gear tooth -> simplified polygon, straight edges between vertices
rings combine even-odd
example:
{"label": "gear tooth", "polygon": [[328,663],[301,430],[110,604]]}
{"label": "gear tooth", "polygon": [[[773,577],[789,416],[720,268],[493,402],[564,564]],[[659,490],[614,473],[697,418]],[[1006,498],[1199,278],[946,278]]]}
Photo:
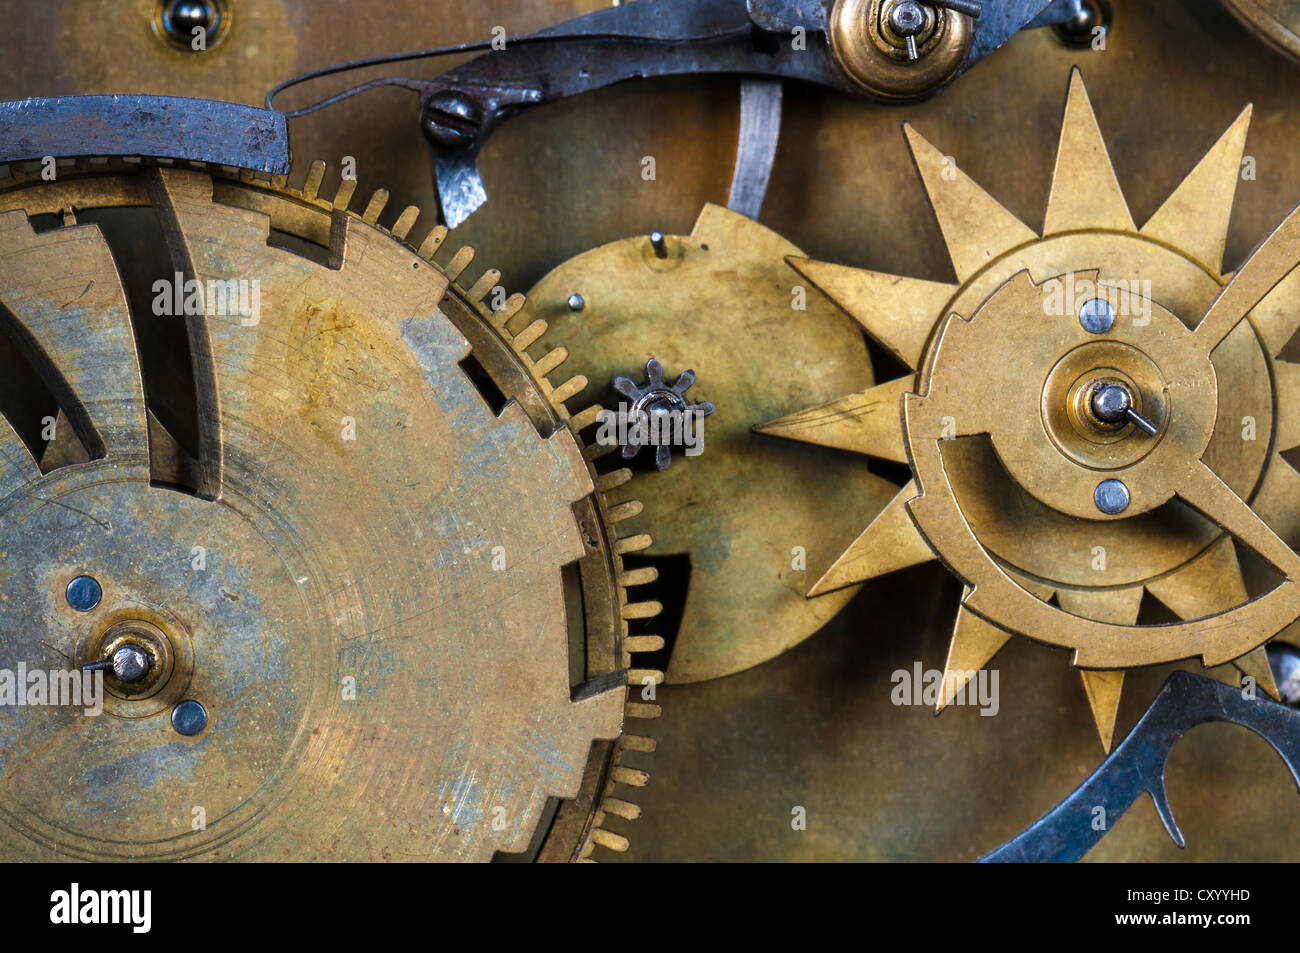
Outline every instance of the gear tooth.
{"label": "gear tooth", "polygon": [[509,297],[503,306],[490,314],[490,319],[497,327],[502,328],[517,314],[521,311],[526,301],[525,295],[521,293],[515,293]]}
{"label": "gear tooth", "polygon": [[548,330],[548,324],[544,319],[538,318],[532,322],[513,339],[516,350],[521,351],[535,343]]}
{"label": "gear tooth", "polygon": [[643,601],[645,602],[627,603],[622,607],[621,615],[624,620],[644,619],[658,616],[662,610],[662,604],[656,601]]}
{"label": "gear tooth", "polygon": [[610,777],[613,782],[636,787],[645,787],[649,781],[649,776],[647,772],[619,765],[611,768]]}
{"label": "gear tooth", "polygon": [[643,720],[651,720],[659,718],[662,713],[660,706],[652,704],[633,702],[628,702],[625,707],[625,712],[628,718]]}
{"label": "gear tooth", "polygon": [[562,403],[580,394],[588,385],[588,379],[582,375],[575,375],[564,382],[556,388],[553,394],[553,400]]}
{"label": "gear tooth", "polygon": [[576,431],[580,431],[598,422],[603,411],[602,407],[598,405],[592,405],[572,416],[570,422],[571,428]]}
{"label": "gear tooth", "polygon": [[333,207],[340,210],[347,210],[357,187],[357,181],[354,179],[342,179],[333,199]]}
{"label": "gear tooth", "polygon": [[395,223],[392,229],[392,233],[396,238],[404,240],[419,217],[420,211],[417,206],[412,205],[405,208]]}
{"label": "gear tooth", "polygon": [[639,635],[637,636],[629,636],[625,641],[625,647],[629,652],[640,653],[656,652],[662,650],[666,644],[663,637],[655,635]]}
{"label": "gear tooth", "polygon": [[564,362],[570,356],[567,348],[560,346],[553,349],[535,362],[534,367],[535,373],[540,376],[547,376]]}
{"label": "gear tooth", "polygon": [[443,269],[444,273],[448,279],[455,283],[473,260],[475,252],[472,246],[464,246],[458,250],[450,261]]}
{"label": "gear tooth", "polygon": [[606,797],[601,804],[601,810],[628,820],[635,820],[640,816],[641,810],[638,805],[618,798]]}
{"label": "gear tooth", "polygon": [[620,555],[624,555],[641,551],[648,549],[652,544],[652,538],[647,534],[642,533],[618,540],[615,544],[615,552]]}
{"label": "gear tooth", "polygon": [[369,224],[375,224],[386,205],[389,197],[388,191],[384,189],[378,189],[372,195],[362,215],[362,220]]}
{"label": "gear tooth", "polygon": [[[632,471],[628,468],[622,468],[597,476],[597,486],[601,491],[606,492],[628,483],[632,478]],[[576,421],[578,417],[574,417],[571,422]]]}
{"label": "gear tooth", "polygon": [[606,446],[599,444],[591,444],[584,447],[583,452],[583,457],[590,462],[601,458],[614,452],[619,448],[615,445]]}
{"label": "gear tooth", "polygon": [[[641,533],[620,541],[615,522],[637,516],[644,507],[635,499],[609,506],[602,493],[630,481],[632,472],[624,467],[602,476],[591,469],[598,491],[593,502],[604,519],[600,528],[614,572],[621,618],[611,621],[623,647],[621,667],[636,684],[637,696],[626,690],[623,705],[624,720],[633,721],[660,718],[660,706],[639,701],[641,683],[662,684],[665,673],[653,668],[631,668],[630,653],[654,653],[663,650],[666,641],[658,635],[628,635],[628,619],[652,618],[663,608],[655,601],[627,602],[626,587],[652,582],[658,571],[650,567],[624,570],[620,556],[650,547],[650,536]],[[472,247],[459,248],[446,267],[434,265],[475,307],[477,314],[500,330],[500,338],[520,356],[522,366],[553,410],[567,421],[581,447],[583,443],[577,432],[596,423],[602,408],[595,404],[570,417],[562,404],[589,386],[586,377],[573,375],[553,390],[547,378],[569,358],[568,348],[552,346],[535,362],[524,351],[548,332],[547,321],[535,319],[515,337],[506,325],[526,307],[524,294],[511,294],[502,307],[492,311],[482,305],[502,276],[495,268],[484,273],[466,293],[459,280],[475,257]],[[314,205],[313,212],[348,211],[358,185],[354,179],[341,180],[331,202],[320,195],[329,167],[320,159],[309,164],[301,189],[290,188],[287,175],[273,175],[206,163],[134,158],[95,161],[84,159],[60,160],[59,166],[99,173],[125,165],[184,169],[192,167],[212,176],[272,189]],[[623,734],[614,745],[603,795],[591,821],[591,834],[577,855],[588,862],[593,843],[618,852],[628,850],[628,839],[601,826],[606,814],[634,821],[642,811],[635,803],[612,796],[615,784],[641,788],[650,781],[648,772],[621,764],[623,751],[654,752],[656,744],[650,737]],[[391,195],[381,188],[372,193],[358,219],[377,228]],[[0,163],[0,190],[40,175],[40,163],[32,163],[30,171]],[[435,226],[422,237],[417,254],[431,262],[448,235],[447,227]],[[387,231],[396,239],[405,240],[421,216],[418,206],[408,206]],[[583,454],[588,460],[617,448],[585,448]],[[65,225],[76,210],[64,207]],[[332,219],[336,226],[346,220],[335,214]]]}
{"label": "gear tooth", "polygon": [[616,852],[626,852],[629,847],[629,842],[626,837],[607,831],[601,828],[592,829],[591,839],[593,843]]}
{"label": "gear tooth", "polygon": [[646,753],[652,753],[656,751],[657,747],[657,741],[650,737],[625,733],[620,739],[620,743],[625,750]]}
{"label": "gear tooth", "polygon": [[322,160],[315,160],[310,165],[307,177],[301,191],[303,198],[312,201],[316,201],[320,186],[323,181],[326,169],[326,163]]}
{"label": "gear tooth", "polygon": [[626,570],[619,578],[619,583],[625,587],[648,584],[653,582],[657,579],[659,574],[657,569],[653,567],[643,567],[631,570]]}
{"label": "gear tooth", "polygon": [[417,253],[427,260],[431,261],[443,243],[448,233],[447,227],[439,225],[433,228],[426,236],[419,247]]}
{"label": "gear tooth", "polygon": [[649,684],[659,685],[663,683],[664,679],[664,673],[656,669],[629,669],[628,676],[629,683],[642,686]]}
{"label": "gear tooth", "polygon": [[639,515],[643,510],[643,504],[638,500],[630,500],[608,507],[607,518],[613,524]]}
{"label": "gear tooth", "polygon": [[490,267],[465,293],[467,299],[473,303],[479,303],[483,302],[491,290],[499,283],[501,276],[501,271]]}

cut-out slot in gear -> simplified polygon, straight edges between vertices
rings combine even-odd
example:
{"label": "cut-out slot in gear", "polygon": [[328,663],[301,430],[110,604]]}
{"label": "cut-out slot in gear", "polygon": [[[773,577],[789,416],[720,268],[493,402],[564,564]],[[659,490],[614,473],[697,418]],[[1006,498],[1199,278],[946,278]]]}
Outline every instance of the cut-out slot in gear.
{"label": "cut-out slot in gear", "polygon": [[[1250,112],[1247,108],[1143,227],[1133,224],[1078,71],[1071,76],[1053,181],[1041,237],[1010,213],[908,125],[904,130],[951,257],[957,283],[923,281],[802,259],[792,264],[915,372],[766,424],[764,433],[908,462],[915,475],[808,593],[812,597],[938,557],[968,584],[951,641],[938,707],[944,708],[1015,632],[1073,650],[1104,746],[1110,747],[1125,668],[1194,657],[1211,666],[1230,662],[1276,696],[1262,643],[1300,616],[1300,559],[1290,547],[1300,543],[1300,477],[1280,453],[1299,444],[1300,373],[1278,355],[1297,329],[1284,286],[1268,292],[1294,268],[1294,213],[1233,277],[1222,273],[1222,256]],[[1075,398],[1097,382],[1122,380],[1153,421],[1153,435],[1133,426],[1101,437],[1080,429]],[[1258,600],[1249,597],[1234,537],[1281,571],[1282,582]],[[1144,594],[1156,597],[1181,620],[1165,627],[1136,624]],[[1114,320],[1098,325],[1091,316],[1104,300]],[[866,413],[867,408],[901,406],[905,416]]]}
{"label": "cut-out slot in gear", "polygon": [[[408,208],[388,233],[376,225],[387,195],[378,192],[359,216],[350,212],[351,182],[329,202],[317,196],[325,166],[313,163],[301,190],[253,173],[159,162],[77,160],[52,184],[21,168],[0,179],[0,298],[58,368],[104,441],[105,455],[44,476],[14,430],[0,425],[0,497],[15,597],[3,606],[13,657],[56,668],[85,664],[86,638],[134,613],[189,652],[175,674],[209,710],[210,725],[180,750],[165,717],[134,717],[129,698],[85,731],[65,712],[27,709],[10,741],[7,767],[26,779],[0,802],[0,848],[10,857],[480,858],[527,848],[551,796],[561,798],[538,853],[540,859],[590,859],[594,848],[626,849],[619,824],[639,813],[623,794],[648,778],[634,763],[654,742],[623,729],[659,713],[638,691],[663,676],[632,666],[627,619],[654,616],[658,604],[629,601],[626,588],[646,581],[623,571],[620,556],[649,544],[643,537],[620,539],[615,525],[630,511],[609,508],[582,456],[565,404],[586,382],[549,383],[561,360],[534,362],[525,349],[547,330],[542,322],[514,336],[503,329],[522,297],[494,313],[483,300],[501,277],[491,269],[464,287],[472,250],[433,262],[447,231],[431,228],[414,255],[400,244],[419,217]],[[151,482],[151,424],[124,284],[100,226],[76,223],[76,213],[129,207],[155,210],[176,275],[207,292],[206,305],[173,317],[189,329],[198,420],[195,495],[168,493]],[[586,636],[584,690],[571,699],[564,566],[576,567]],[[102,765],[115,767],[114,803],[132,805],[130,823],[105,841],[97,816]],[[78,613],[61,596],[69,578],[92,573],[105,593],[99,607]],[[206,826],[174,834],[166,805],[205,803]],[[470,355],[507,401],[496,413],[476,390],[463,364]],[[74,801],[56,825],[46,816],[53,771]],[[276,245],[275,232],[330,252],[329,262]],[[64,212],[64,225],[36,233],[28,219]],[[218,295],[242,291],[252,292],[255,312]]]}

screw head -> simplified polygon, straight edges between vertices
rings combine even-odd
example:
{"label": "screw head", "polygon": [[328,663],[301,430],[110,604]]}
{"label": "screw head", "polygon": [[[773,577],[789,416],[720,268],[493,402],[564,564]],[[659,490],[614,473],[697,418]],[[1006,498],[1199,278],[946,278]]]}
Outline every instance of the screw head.
{"label": "screw head", "polygon": [[152,666],[152,659],[144,649],[133,645],[123,645],[114,652],[111,659],[113,672],[116,678],[124,682],[132,683],[143,679]]}
{"label": "screw head", "polygon": [[1079,313],[1079,321],[1083,328],[1091,333],[1098,334],[1104,333],[1110,330],[1114,323],[1115,317],[1115,308],[1104,298],[1093,298],[1084,302]]}
{"label": "screw head", "polygon": [[889,9],[887,16],[890,28],[900,37],[914,36],[922,31],[925,20],[925,15],[919,4],[914,0],[901,0]]}
{"label": "screw head", "polygon": [[1100,482],[1094,492],[1094,502],[1099,510],[1108,515],[1116,515],[1124,511],[1130,503],[1130,494],[1128,488],[1122,481],[1114,479],[1108,479]]}
{"label": "screw head", "polygon": [[424,135],[433,145],[451,149],[462,149],[471,146],[479,135],[482,119],[480,110],[467,94],[457,90],[447,89],[434,94],[423,106],[421,124]]}
{"label": "screw head", "polygon": [[180,734],[186,736],[198,735],[206,726],[208,718],[206,710],[202,704],[194,700],[184,700],[174,707],[171,717],[173,728]]}
{"label": "screw head", "polygon": [[69,604],[74,610],[82,612],[89,612],[98,606],[102,598],[102,588],[95,578],[87,575],[80,575],[71,580],[68,584],[66,590],[66,597]]}
{"label": "screw head", "polygon": [[573,293],[567,298],[567,305],[572,312],[581,312],[585,307],[585,300],[581,294]]}
{"label": "screw head", "polygon": [[1097,418],[1108,423],[1118,423],[1125,420],[1132,403],[1131,396],[1125,387],[1112,383],[1104,383],[1095,388],[1091,397],[1092,409]]}

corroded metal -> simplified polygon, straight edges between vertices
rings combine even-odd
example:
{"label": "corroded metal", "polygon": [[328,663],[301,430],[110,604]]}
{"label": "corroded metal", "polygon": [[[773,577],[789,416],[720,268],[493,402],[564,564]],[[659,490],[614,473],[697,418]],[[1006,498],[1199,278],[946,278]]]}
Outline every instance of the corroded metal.
{"label": "corroded metal", "polygon": [[[939,709],[1000,650],[1010,631],[1072,650],[1103,741],[1109,750],[1124,669],[1194,657],[1211,666],[1233,661],[1276,696],[1262,643],[1300,618],[1294,489],[1300,479],[1280,453],[1297,445],[1295,366],[1277,357],[1296,326],[1280,283],[1300,260],[1300,215],[1293,213],[1231,278],[1219,274],[1250,109],[1246,110],[1139,230],[1115,177],[1079,72],[1071,77],[1043,233],[1035,234],[911,128],[905,129],[959,280],[951,286],[804,260],[796,266],[917,374],[771,421],[762,430],[780,436],[898,460],[901,445],[915,476],[809,592],[813,596],[939,557],[968,586],[953,633]],[[1087,420],[1088,395],[1104,380],[1119,381],[1149,420],[1100,433]],[[1283,577],[1272,591],[1248,594],[1232,538],[1267,560]],[[1137,626],[1142,593],[1149,591],[1185,621],[1175,625]],[[874,400],[901,401],[901,431],[858,416],[856,409]],[[1268,443],[1255,438],[1261,419],[1275,431]]]}
{"label": "corroded metal", "polygon": [[291,167],[287,122],[281,113],[233,103],[164,96],[108,95],[37,99],[0,103],[0,163],[81,156],[161,156],[234,166],[267,173],[286,174]]}
{"label": "corroded metal", "polygon": [[1174,746],[1190,729],[1215,721],[1234,723],[1257,733],[1279,753],[1294,779],[1300,785],[1300,711],[1264,699],[1243,697],[1242,692],[1219,682],[1183,671],[1173,673],[1135,728],[1083,784],[1027,829],[981,859],[985,862],[1073,862],[1081,859],[1116,823],[1143,793],[1149,793],[1170,838],[1181,848],[1186,843],[1170,805],[1165,782],[1165,767]]}
{"label": "corroded metal", "polygon": [[[936,719],[927,711],[890,705],[890,673],[920,660],[942,667],[960,591],[932,564],[879,580],[814,638],[769,663],[727,679],[659,689],[674,716],[656,723],[668,769],[636,799],[646,807],[626,859],[973,859],[1010,837],[1088,775],[1098,758],[1087,703],[1058,656],[1015,639],[997,656],[1005,693],[999,718],[957,708]],[[951,283],[942,240],[897,130],[901,118],[921,129],[1023,221],[1039,225],[1060,126],[1059,75],[1082,63],[1130,206],[1139,221],[1154,211],[1247,101],[1270,120],[1253,125],[1247,153],[1258,158],[1258,177],[1241,182],[1228,236],[1227,267],[1234,267],[1300,191],[1300,152],[1293,148],[1299,67],[1282,58],[1263,59],[1258,43],[1217,4],[1126,4],[1120,7],[1105,53],[1062,46],[1048,30],[1023,33],[964,82],[903,112],[798,86],[788,89],[784,136],[762,222],[817,258]],[[702,204],[726,200],[737,129],[734,83],[670,80],[622,85],[561,104],[503,129],[480,159],[494,201],[466,223],[459,238],[486,249],[511,278],[527,287],[564,259],[625,235],[685,234]],[[495,23],[524,33],[606,5],[595,0],[391,2],[381,18],[351,3],[322,19],[305,0],[247,0],[223,45],[205,57],[171,51],[150,34],[146,18],[104,17],[92,0],[54,0],[13,19],[0,43],[0,97],[131,90],[256,101],[281,77],[368,52],[406,48],[415,19],[430,37],[485,38]],[[1230,726],[1212,725],[1191,734],[1169,760],[1169,782],[1189,843],[1182,853],[1168,839],[1154,811],[1142,804],[1088,856],[1095,860],[1294,860],[1295,785],[1262,740]],[[393,191],[389,209],[435,204],[426,155],[410,147],[411,102],[396,94],[294,122],[294,142],[300,155],[355,156],[362,194],[382,184]],[[1158,691],[1169,665],[1128,673],[1117,726],[1131,725]],[[793,804],[809,807],[810,830],[790,831]],[[658,160],[659,181],[642,182],[640,160],[649,153]]]}
{"label": "corroded metal", "polygon": [[[645,777],[619,766],[622,748],[649,744],[623,734],[625,718],[654,716],[652,706],[625,703],[630,657],[624,614],[656,607],[628,602],[619,553],[627,548],[569,426],[564,401],[581,387],[547,380],[561,362],[534,365],[524,350],[545,328],[519,339],[500,330],[519,298],[495,316],[484,300],[500,276],[492,270],[461,286],[472,251],[435,263],[446,230],[427,229],[419,254],[374,224],[385,198],[377,195],[360,215],[348,211],[351,187],[328,202],[317,197],[321,166],[300,190],[245,173],[235,177],[196,168],[79,164],[48,184],[36,173],[13,172],[0,196],[0,297],[16,332],[44,354],[62,379],[60,425],[40,465],[7,423],[0,430],[4,665],[64,671],[135,647],[151,660],[143,679],[108,678],[102,716],[67,707],[6,708],[0,721],[5,759],[0,784],[0,852],[13,858],[216,859],[479,859],[527,849],[549,797],[572,798],[594,777],[579,825],[550,829],[548,856],[575,860],[627,841],[602,829],[605,813],[636,814],[616,793]],[[142,386],[132,284],[120,274],[104,230],[75,217],[140,204],[151,209],[166,244],[154,313],[204,287],[207,295],[173,316],[189,328],[197,411],[195,451],[168,447]],[[93,574],[104,595],[91,611],[77,611],[64,596],[70,579]],[[173,731],[167,716],[185,698],[206,708],[204,728],[188,718]],[[60,228],[35,232],[30,221],[54,208],[73,209]],[[411,208],[394,229],[404,239],[417,221]]]}
{"label": "corroded metal", "polygon": [[[655,356],[671,376],[692,367],[699,375],[693,391],[719,408],[703,425],[703,457],[635,480],[616,492],[645,500],[647,512],[630,523],[655,537],[649,556],[689,555],[690,581],[667,674],[670,681],[696,681],[737,672],[764,661],[808,637],[852,596],[851,589],[815,602],[803,599],[802,591],[847,541],[841,516],[870,519],[887,499],[892,485],[867,470],[865,464],[828,451],[800,449],[760,437],[750,429],[797,393],[814,400],[872,383],[862,336],[784,262],[799,251],[775,233],[738,214],[710,204],[702,211],[691,236],[665,236],[663,259],[643,237],[623,240],[586,253],[559,267],[532,290],[517,325],[541,316],[574,345],[576,365],[591,382],[637,373],[646,357]],[[798,355],[807,373],[793,376],[775,355]],[[573,313],[567,301],[576,292],[586,302],[582,311]]]}

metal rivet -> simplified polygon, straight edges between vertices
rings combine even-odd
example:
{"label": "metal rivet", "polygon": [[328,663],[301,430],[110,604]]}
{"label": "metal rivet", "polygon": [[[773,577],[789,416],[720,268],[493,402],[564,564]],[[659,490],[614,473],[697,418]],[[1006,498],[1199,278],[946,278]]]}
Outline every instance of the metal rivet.
{"label": "metal rivet", "polygon": [[1091,398],[1093,411],[1099,419],[1108,423],[1118,423],[1126,419],[1126,415],[1132,404],[1131,397],[1127,389],[1120,385],[1111,383],[1107,383],[1097,387],[1094,391]]}
{"label": "metal rivet", "polygon": [[1124,511],[1130,503],[1130,494],[1128,488],[1122,481],[1114,479],[1108,479],[1100,482],[1094,492],[1094,501],[1099,510],[1108,515],[1115,515]]}
{"label": "metal rivet", "polygon": [[98,606],[102,598],[102,588],[95,578],[87,575],[82,575],[76,577],[69,582],[66,589],[66,597],[69,604],[73,609],[83,612],[89,612]]}
{"label": "metal rivet", "polygon": [[121,681],[132,683],[141,680],[148,672],[152,664],[152,660],[148,653],[139,647],[131,645],[124,645],[114,652],[112,658],[112,668],[116,677]]}
{"label": "metal rivet", "polygon": [[659,259],[666,259],[668,256],[668,252],[665,239],[662,233],[658,231],[653,231],[650,236],[650,241],[656,255]]}
{"label": "metal rivet", "polygon": [[210,0],[174,0],[164,8],[162,21],[164,28],[173,41],[185,46],[190,46],[196,29],[201,29],[209,36],[213,33],[221,14]]}
{"label": "metal rivet", "polygon": [[585,307],[585,300],[579,293],[573,293],[568,297],[567,302],[569,309],[573,312],[581,312]]}
{"label": "metal rivet", "polygon": [[191,736],[198,734],[206,727],[208,718],[206,710],[202,704],[193,700],[185,700],[176,705],[172,712],[171,719],[174,729],[182,735]]}
{"label": "metal rivet", "polygon": [[1083,328],[1091,333],[1098,334],[1107,332],[1112,328],[1115,318],[1115,308],[1104,298],[1091,298],[1082,305],[1079,314],[1079,321]]}

